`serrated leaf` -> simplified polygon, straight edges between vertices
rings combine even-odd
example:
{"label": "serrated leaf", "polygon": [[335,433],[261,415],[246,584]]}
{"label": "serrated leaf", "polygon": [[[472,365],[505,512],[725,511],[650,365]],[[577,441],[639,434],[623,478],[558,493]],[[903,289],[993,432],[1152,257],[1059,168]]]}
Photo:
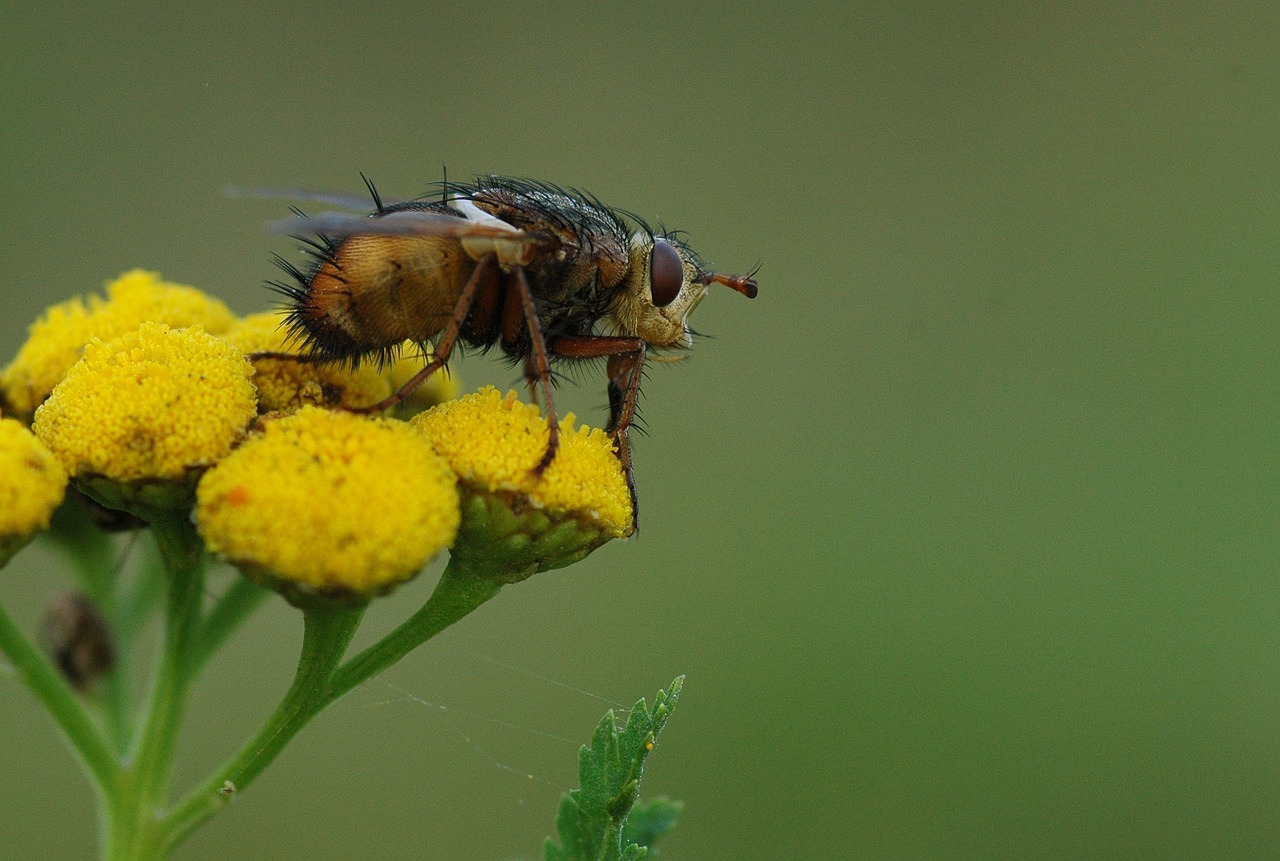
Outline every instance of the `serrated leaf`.
{"label": "serrated leaf", "polygon": [[[590,745],[579,749],[579,788],[562,795],[556,820],[559,845],[549,837],[544,845],[544,861],[637,861],[645,856],[653,839],[672,828],[680,807],[678,803],[661,798],[636,808],[644,764],[679,697],[684,679],[681,675],[666,689],[656,693],[651,709],[642,698],[630,711],[624,727],[619,731],[613,710],[608,711],[594,730]],[[633,814],[637,821],[627,827]]]}

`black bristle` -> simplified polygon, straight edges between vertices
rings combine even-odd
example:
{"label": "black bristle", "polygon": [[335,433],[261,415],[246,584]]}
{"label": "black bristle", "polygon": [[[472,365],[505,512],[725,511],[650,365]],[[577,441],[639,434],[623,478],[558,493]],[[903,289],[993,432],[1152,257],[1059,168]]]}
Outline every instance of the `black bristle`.
{"label": "black bristle", "polygon": [[381,215],[386,211],[382,200],[373,182],[362,171],[360,175],[366,186],[373,200],[376,214]]}

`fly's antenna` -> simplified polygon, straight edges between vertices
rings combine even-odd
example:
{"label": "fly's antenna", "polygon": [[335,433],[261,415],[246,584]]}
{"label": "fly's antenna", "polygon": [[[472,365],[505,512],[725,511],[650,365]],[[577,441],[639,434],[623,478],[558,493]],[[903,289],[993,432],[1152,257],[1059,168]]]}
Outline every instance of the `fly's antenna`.
{"label": "fly's antenna", "polygon": [[758,285],[755,278],[759,266],[746,275],[738,276],[715,272],[705,272],[696,279],[700,283],[706,285],[717,283],[731,288],[748,298],[754,299],[758,293]]}

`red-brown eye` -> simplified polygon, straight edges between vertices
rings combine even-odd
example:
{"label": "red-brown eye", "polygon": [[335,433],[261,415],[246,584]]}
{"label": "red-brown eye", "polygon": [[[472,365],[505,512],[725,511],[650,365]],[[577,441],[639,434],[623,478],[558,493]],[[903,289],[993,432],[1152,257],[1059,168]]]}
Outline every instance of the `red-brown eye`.
{"label": "red-brown eye", "polygon": [[657,307],[665,307],[675,300],[683,286],[684,278],[684,267],[678,252],[668,243],[658,240],[654,245],[651,256],[650,276],[652,304]]}

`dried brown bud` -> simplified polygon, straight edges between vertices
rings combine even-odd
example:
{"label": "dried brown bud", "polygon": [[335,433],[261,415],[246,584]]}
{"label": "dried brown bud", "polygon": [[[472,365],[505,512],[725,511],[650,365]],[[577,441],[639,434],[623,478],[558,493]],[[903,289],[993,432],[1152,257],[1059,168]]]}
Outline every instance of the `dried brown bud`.
{"label": "dried brown bud", "polygon": [[43,644],[52,661],[75,689],[84,692],[98,679],[111,671],[115,663],[115,646],[107,620],[87,597],[79,593],[69,592],[54,597],[46,610],[42,626]]}

